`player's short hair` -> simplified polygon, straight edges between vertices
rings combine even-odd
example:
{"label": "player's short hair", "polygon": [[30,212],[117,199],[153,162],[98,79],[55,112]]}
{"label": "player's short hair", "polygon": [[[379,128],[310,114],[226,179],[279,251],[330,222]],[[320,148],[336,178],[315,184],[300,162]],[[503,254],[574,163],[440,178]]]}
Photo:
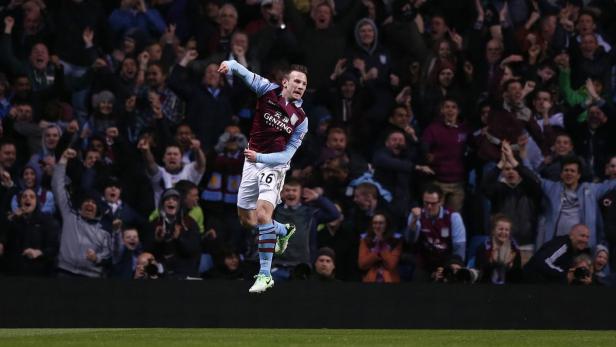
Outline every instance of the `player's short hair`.
{"label": "player's short hair", "polygon": [[308,76],[308,70],[306,66],[305,65],[293,64],[289,67],[289,68],[286,74],[288,76],[291,72],[295,71],[300,72],[306,75],[307,78]]}

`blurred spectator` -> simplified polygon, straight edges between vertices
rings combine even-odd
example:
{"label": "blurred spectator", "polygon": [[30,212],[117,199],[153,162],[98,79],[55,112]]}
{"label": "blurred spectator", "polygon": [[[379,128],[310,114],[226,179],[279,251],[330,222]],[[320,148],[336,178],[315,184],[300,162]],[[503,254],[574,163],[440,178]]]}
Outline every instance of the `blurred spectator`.
{"label": "blurred spectator", "polygon": [[514,240],[511,233],[514,223],[510,218],[503,214],[497,214],[492,217],[491,237],[477,249],[476,258],[476,268],[481,271],[482,281],[488,283],[497,284],[514,283],[520,281],[522,276],[521,253]]}
{"label": "blurred spectator", "polygon": [[429,125],[425,130],[422,139],[422,143],[427,157],[428,167],[434,172],[436,183],[444,193],[444,197],[445,206],[454,211],[460,211],[463,207],[465,192],[464,188],[465,174],[464,158],[469,132],[468,128],[459,119],[460,109],[456,100],[447,98],[440,104],[440,113],[442,118],[436,120]]}
{"label": "blurred spectator", "polygon": [[112,12],[108,20],[108,23],[115,43],[119,43],[121,39],[128,35],[134,35],[142,38],[143,41],[152,37],[156,37],[165,31],[165,23],[158,10],[154,9],[148,8],[145,0],[122,0],[119,7]]}
{"label": "blurred spectator", "polygon": [[112,232],[112,265],[110,275],[110,277],[114,278],[131,279],[137,268],[138,259],[142,251],[142,247],[139,236],[139,231],[133,227],[123,227],[121,223],[114,224],[114,229]]}
{"label": "blurred spectator", "polygon": [[26,188],[19,193],[18,199],[18,206],[5,218],[0,218],[0,256],[4,255],[8,274],[20,276],[43,276],[50,277],[53,273],[59,246],[58,242],[60,227],[56,221],[50,216],[41,212],[36,192],[30,188]]}
{"label": "blurred spectator", "polygon": [[358,263],[361,270],[364,271],[363,282],[368,283],[396,283],[400,282],[398,266],[402,249],[402,242],[400,235],[392,231],[391,226],[388,222],[386,215],[378,212],[372,216],[372,225],[368,228],[367,233],[363,234],[360,243]]}
{"label": "blurred spectator", "polygon": [[19,196],[25,189],[30,189],[34,191],[37,197],[37,210],[44,214],[50,215],[54,215],[56,211],[56,207],[53,193],[42,185],[43,173],[35,166],[26,165],[22,171],[21,176],[18,180],[7,193],[6,197],[12,199],[10,200],[11,210],[15,213],[20,207]]}
{"label": "blurred spectator", "polygon": [[155,255],[157,260],[164,266],[165,272],[169,278],[182,279],[189,277],[198,277],[198,269],[200,250],[200,240],[198,226],[192,218],[186,215],[182,209],[180,193],[174,189],[167,189],[162,194],[159,206],[159,217],[151,223],[147,235],[146,249],[151,251]]}
{"label": "blurred spectator", "polygon": [[592,265],[593,283],[601,285],[610,285],[608,278],[609,272],[609,268],[610,256],[608,248],[603,245],[597,245],[594,250],[594,255],[592,261]]}
{"label": "blurred spectator", "polygon": [[168,82],[169,88],[187,103],[186,116],[186,121],[201,142],[202,148],[207,150],[215,145],[218,137],[224,130],[224,127],[231,122],[231,113],[232,111],[227,89],[223,87],[222,77],[217,71],[218,66],[217,63],[208,63],[202,77],[198,83],[192,84],[186,68],[190,62],[197,58],[197,52],[192,50],[187,52],[179,63],[173,69]]}
{"label": "blurred spectator", "polygon": [[575,258],[582,254],[588,255],[590,251],[589,249],[590,229],[586,226],[582,224],[576,224],[570,230],[569,235],[558,236],[542,245],[524,268],[525,276],[528,281],[540,283],[543,282],[562,283],[563,284],[571,283],[575,280],[589,282],[589,276],[574,276],[576,267]]}
{"label": "blurred spectator", "polygon": [[510,163],[503,151],[501,158],[496,167],[485,174],[482,184],[482,190],[491,203],[491,214],[501,213],[516,222],[511,225],[511,237],[525,249],[530,248],[531,252],[536,239],[536,233],[541,201],[543,194],[540,182],[532,171],[522,165],[512,166],[516,163]]}
{"label": "blurred spectator", "polygon": [[[616,264],[615,260],[616,256],[616,189],[611,189],[599,199],[599,205],[602,217],[603,230],[609,249],[610,267],[616,269]],[[616,178],[616,156],[612,156],[606,166],[606,177],[612,180]]]}
{"label": "blurred spectator", "polygon": [[133,277],[133,279],[159,279],[164,277],[164,268],[162,264],[156,261],[155,257],[150,253],[144,252],[139,255],[137,259],[137,263]]}
{"label": "blurred spectator", "polygon": [[54,169],[52,183],[52,187],[63,222],[60,243],[60,248],[58,260],[59,277],[104,277],[104,267],[111,257],[111,235],[103,229],[98,222],[102,212],[100,207],[97,203],[98,199],[91,196],[86,196],[81,203],[79,211],[75,211],[71,206],[71,198],[66,189],[66,166],[68,161],[75,158],[77,154],[73,149],[67,149],[64,153]]}
{"label": "blurred spectator", "polygon": [[121,184],[118,178],[114,176],[106,177],[105,181],[102,185],[102,195],[101,208],[103,209],[102,213],[101,224],[103,228],[109,232],[113,232],[113,225],[116,223],[122,223],[119,225],[132,226],[137,230],[141,230],[145,225],[145,219],[122,199],[122,189]]}
{"label": "blurred spectator", "polygon": [[541,179],[543,191],[547,199],[544,215],[545,225],[538,231],[537,242],[538,247],[558,236],[566,235],[574,224],[586,223],[589,233],[588,245],[593,248],[602,237],[601,232],[596,222],[596,218],[598,214],[598,199],[610,190],[616,188],[616,180],[607,180],[601,183],[580,183],[582,166],[578,158],[570,158],[563,161],[560,181],[556,182],[545,179]]}
{"label": "blurred spectator", "polygon": [[326,247],[319,248],[318,254],[314,266],[314,272],[311,278],[318,281],[323,282],[331,282],[336,281],[336,266],[335,264],[336,260],[336,256],[334,251],[330,248]]}
{"label": "blurred spectator", "polygon": [[191,145],[191,149],[195,151],[196,155],[195,161],[185,165],[182,162],[182,153],[178,144],[170,144],[166,146],[163,158],[164,167],[158,166],[153,157],[148,139],[143,139],[139,141],[138,146],[144,157],[147,166],[146,169],[151,182],[154,193],[154,199],[157,205],[163,189],[170,188],[179,181],[184,179],[192,182],[196,184],[199,183],[205,171],[205,155],[201,149],[199,140],[192,140]]}
{"label": "blurred spectator", "polygon": [[463,262],[465,258],[466,236],[465,227],[460,214],[443,207],[444,201],[443,191],[437,186],[428,186],[423,193],[423,208],[414,207],[408,217],[407,231],[406,238],[408,243],[415,244],[416,263],[414,278],[420,280],[427,280],[432,273],[439,267],[443,267],[448,260],[454,255],[458,256]]}
{"label": "blurred spectator", "polygon": [[293,224],[296,229],[295,235],[284,254],[274,258],[272,266],[272,275],[277,279],[286,279],[293,277],[293,273],[298,265],[302,264],[311,266],[317,254],[317,237],[316,232],[318,224],[331,222],[340,216],[339,212],[331,201],[314,190],[303,186],[299,180],[290,178],[284,183],[281,194],[282,203],[275,209],[274,218],[282,224],[289,223]]}

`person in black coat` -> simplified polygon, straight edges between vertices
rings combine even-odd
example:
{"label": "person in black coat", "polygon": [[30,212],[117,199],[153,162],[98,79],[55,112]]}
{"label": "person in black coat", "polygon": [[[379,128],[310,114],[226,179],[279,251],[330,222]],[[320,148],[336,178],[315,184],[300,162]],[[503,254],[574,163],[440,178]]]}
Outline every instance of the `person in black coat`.
{"label": "person in black coat", "polygon": [[4,257],[8,274],[19,276],[48,276],[52,275],[59,246],[59,234],[60,228],[57,222],[51,217],[40,212],[37,202],[37,194],[31,189],[26,189],[19,194],[19,208],[8,216],[0,226],[0,257]]}
{"label": "person in black coat", "polygon": [[222,86],[222,76],[217,71],[218,65],[214,62],[207,64],[201,81],[198,86],[191,83],[189,76],[188,64],[198,57],[196,51],[189,50],[179,64],[175,66],[169,78],[168,83],[169,88],[181,98],[187,102],[186,121],[200,141],[204,152],[216,145],[218,138],[224,131],[226,126],[231,123],[232,109],[228,90]]}
{"label": "person in black coat", "polygon": [[195,221],[181,211],[180,194],[176,189],[168,189],[161,195],[159,211],[159,217],[150,224],[150,230],[146,234],[144,241],[146,245],[146,249],[152,252],[156,258],[164,266],[167,278],[172,278],[183,279],[189,277],[198,277],[198,268],[201,249],[201,241],[198,227]]}
{"label": "person in black coat", "polygon": [[525,278],[528,282],[543,283],[554,283],[569,284],[573,282],[574,278],[574,261],[576,257],[582,254],[590,255],[590,251],[588,247],[590,235],[590,230],[586,225],[578,224],[572,227],[569,235],[557,236],[542,246],[529,261],[524,268],[524,274]]}

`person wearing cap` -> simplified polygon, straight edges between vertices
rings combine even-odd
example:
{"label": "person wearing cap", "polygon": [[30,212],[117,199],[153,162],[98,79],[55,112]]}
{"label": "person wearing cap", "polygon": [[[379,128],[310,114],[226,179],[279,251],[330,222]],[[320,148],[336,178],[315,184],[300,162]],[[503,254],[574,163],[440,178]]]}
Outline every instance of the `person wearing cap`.
{"label": "person wearing cap", "polygon": [[336,268],[335,261],[336,263],[336,255],[333,249],[327,247],[323,247],[319,249],[317,257],[314,264],[314,273],[312,274],[311,279],[323,282],[332,282],[337,281],[335,272]]}
{"label": "person wearing cap", "polygon": [[86,123],[83,128],[88,129],[91,135],[105,135],[108,128],[118,128],[118,118],[114,113],[115,94],[108,90],[103,90],[92,95],[92,107],[93,111],[92,114]]}
{"label": "person wearing cap", "polygon": [[102,198],[101,204],[103,209],[101,221],[102,227],[109,232],[114,232],[114,226],[117,228],[122,229],[122,225],[131,225],[141,232],[143,227],[145,224],[145,219],[130,206],[122,200],[122,186],[120,181],[116,176],[111,176],[106,178],[102,186]]}
{"label": "person wearing cap", "polygon": [[593,282],[602,285],[607,285],[609,281],[608,282],[608,278],[610,274],[609,267],[610,256],[608,248],[604,245],[600,244],[595,247],[592,263],[593,265]]}
{"label": "person wearing cap", "polygon": [[201,251],[199,230],[195,221],[182,211],[181,197],[180,192],[170,187],[162,193],[158,209],[160,216],[151,222],[145,236],[144,242],[146,246],[146,250],[151,252],[166,270],[167,276],[171,278],[182,279],[189,277],[198,277],[199,256]]}
{"label": "person wearing cap", "polygon": [[102,211],[98,203],[98,198],[87,194],[79,206],[78,211],[71,207],[71,198],[67,190],[66,177],[66,167],[69,160],[74,159],[78,153],[72,149],[67,149],[62,155],[59,161],[55,166],[52,178],[52,189],[56,198],[57,205],[62,217],[63,222],[60,243],[60,249],[58,259],[58,269],[60,277],[87,277],[100,278],[105,276],[105,266],[111,258],[111,235],[100,225],[100,218]]}

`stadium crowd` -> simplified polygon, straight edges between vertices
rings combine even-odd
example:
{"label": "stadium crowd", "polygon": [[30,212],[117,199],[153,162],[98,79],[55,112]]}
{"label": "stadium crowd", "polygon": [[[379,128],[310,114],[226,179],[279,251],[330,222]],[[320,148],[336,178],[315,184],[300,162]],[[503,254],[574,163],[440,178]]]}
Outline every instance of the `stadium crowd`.
{"label": "stadium crowd", "polygon": [[235,204],[256,97],[236,76],[216,72],[221,61],[231,59],[279,84],[291,63],[302,63],[308,67],[308,87],[303,102],[310,129],[291,164],[274,217],[280,222],[296,224],[297,230],[285,254],[274,258],[272,274],[277,280],[300,280],[386,282],[415,281],[509,283],[527,282],[610,285],[616,265],[616,73],[613,46],[616,42],[616,2],[607,0],[120,0],[5,0],[0,8],[3,26],[0,47],[0,276],[245,279],[257,264],[255,234],[240,225]]}

